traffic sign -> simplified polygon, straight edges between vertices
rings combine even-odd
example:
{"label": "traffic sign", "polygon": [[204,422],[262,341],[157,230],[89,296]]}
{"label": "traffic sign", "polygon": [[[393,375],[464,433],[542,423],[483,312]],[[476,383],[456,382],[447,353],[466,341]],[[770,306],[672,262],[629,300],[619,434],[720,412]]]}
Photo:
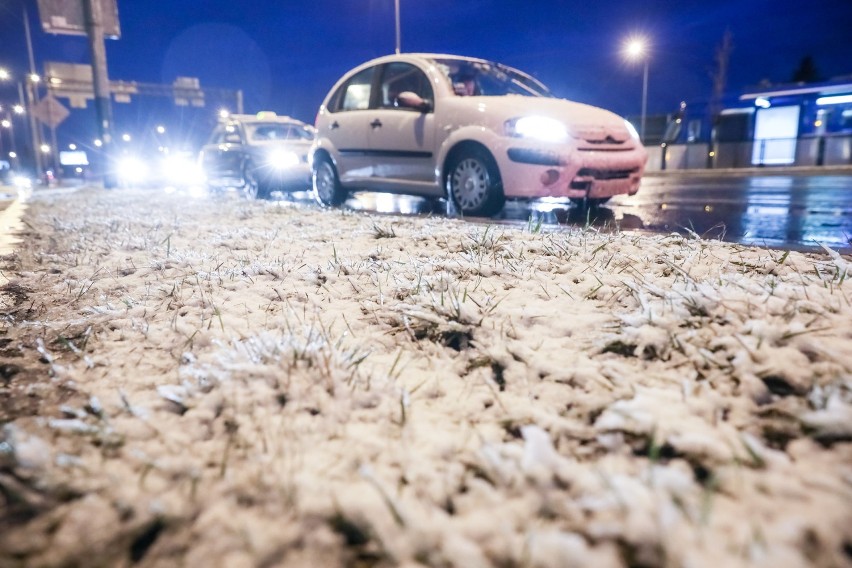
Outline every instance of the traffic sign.
{"label": "traffic sign", "polygon": [[[70,35],[86,35],[85,21],[82,0],[38,0],[38,4],[43,30],[48,33]],[[120,33],[117,5],[116,0],[97,0],[100,7],[100,20],[103,26],[104,36],[111,39],[119,39]]]}
{"label": "traffic sign", "polygon": [[32,110],[33,115],[42,123],[51,128],[55,128],[69,116],[70,111],[65,107],[52,95],[48,95],[35,104]]}

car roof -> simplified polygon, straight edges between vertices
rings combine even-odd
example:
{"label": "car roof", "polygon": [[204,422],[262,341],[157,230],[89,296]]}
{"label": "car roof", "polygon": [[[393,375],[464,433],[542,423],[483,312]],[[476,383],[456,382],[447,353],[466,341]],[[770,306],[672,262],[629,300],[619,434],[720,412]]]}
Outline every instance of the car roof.
{"label": "car roof", "polygon": [[247,123],[268,123],[272,122],[293,124],[307,126],[307,124],[299,120],[289,116],[283,115],[277,115],[275,112],[263,111],[256,114],[231,114],[220,120],[224,123],[234,122]]}

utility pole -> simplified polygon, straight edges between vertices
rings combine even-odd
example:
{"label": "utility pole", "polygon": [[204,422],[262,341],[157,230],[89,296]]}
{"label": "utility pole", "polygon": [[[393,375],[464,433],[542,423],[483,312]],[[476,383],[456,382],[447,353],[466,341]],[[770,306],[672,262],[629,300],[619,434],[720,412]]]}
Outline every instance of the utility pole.
{"label": "utility pole", "polygon": [[86,33],[88,38],[92,61],[95,110],[98,122],[98,129],[105,159],[104,185],[106,189],[116,188],[117,184],[113,160],[112,118],[109,81],[108,77],[104,39],[103,20],[101,9],[101,2],[97,0],[83,0],[83,9]]}

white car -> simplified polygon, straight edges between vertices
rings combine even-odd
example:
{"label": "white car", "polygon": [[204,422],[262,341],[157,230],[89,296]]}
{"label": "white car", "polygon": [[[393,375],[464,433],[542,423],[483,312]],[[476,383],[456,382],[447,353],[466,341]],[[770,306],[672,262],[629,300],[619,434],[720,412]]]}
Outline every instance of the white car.
{"label": "white car", "polygon": [[278,116],[273,112],[265,111],[252,115],[232,114],[222,119],[201,152],[199,159],[209,189],[240,188],[247,198],[269,198],[273,191],[300,191],[309,189],[311,184],[311,174],[308,163],[308,152],[314,139],[314,128],[288,116]]}
{"label": "white car", "polygon": [[333,87],[320,108],[316,120],[317,136],[310,152],[315,197],[323,205],[340,205],[354,189],[451,198],[464,215],[489,216],[500,212],[507,198],[567,197],[594,206],[618,194],[636,194],[648,157],[633,126],[622,118],[606,110],[553,97],[545,86],[524,72],[496,63],[473,58],[434,54],[398,54],[372,60],[348,72]]}

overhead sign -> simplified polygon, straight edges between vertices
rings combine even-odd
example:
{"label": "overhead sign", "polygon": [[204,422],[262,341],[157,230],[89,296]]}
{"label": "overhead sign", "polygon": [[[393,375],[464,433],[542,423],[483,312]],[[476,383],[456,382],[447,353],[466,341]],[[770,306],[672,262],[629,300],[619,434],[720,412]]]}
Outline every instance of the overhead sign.
{"label": "overhead sign", "polygon": [[[81,64],[73,64],[49,61],[44,63],[46,82],[49,93],[56,97],[67,98],[72,108],[86,108],[88,100],[94,99],[93,74],[91,65]],[[138,95],[138,86],[136,82],[110,81],[110,90],[116,102],[126,103],[131,101],[131,95]]]}
{"label": "overhead sign", "polygon": [[[85,20],[82,0],[38,0],[39,12],[43,29],[46,33],[69,35],[86,35]],[[112,39],[119,39],[120,33],[117,5],[116,0],[96,0],[95,5],[100,6],[101,20],[105,37]]]}
{"label": "overhead sign", "polygon": [[52,95],[48,95],[37,103],[32,110],[33,115],[42,123],[51,128],[55,128],[69,116],[70,111],[66,108]]}

